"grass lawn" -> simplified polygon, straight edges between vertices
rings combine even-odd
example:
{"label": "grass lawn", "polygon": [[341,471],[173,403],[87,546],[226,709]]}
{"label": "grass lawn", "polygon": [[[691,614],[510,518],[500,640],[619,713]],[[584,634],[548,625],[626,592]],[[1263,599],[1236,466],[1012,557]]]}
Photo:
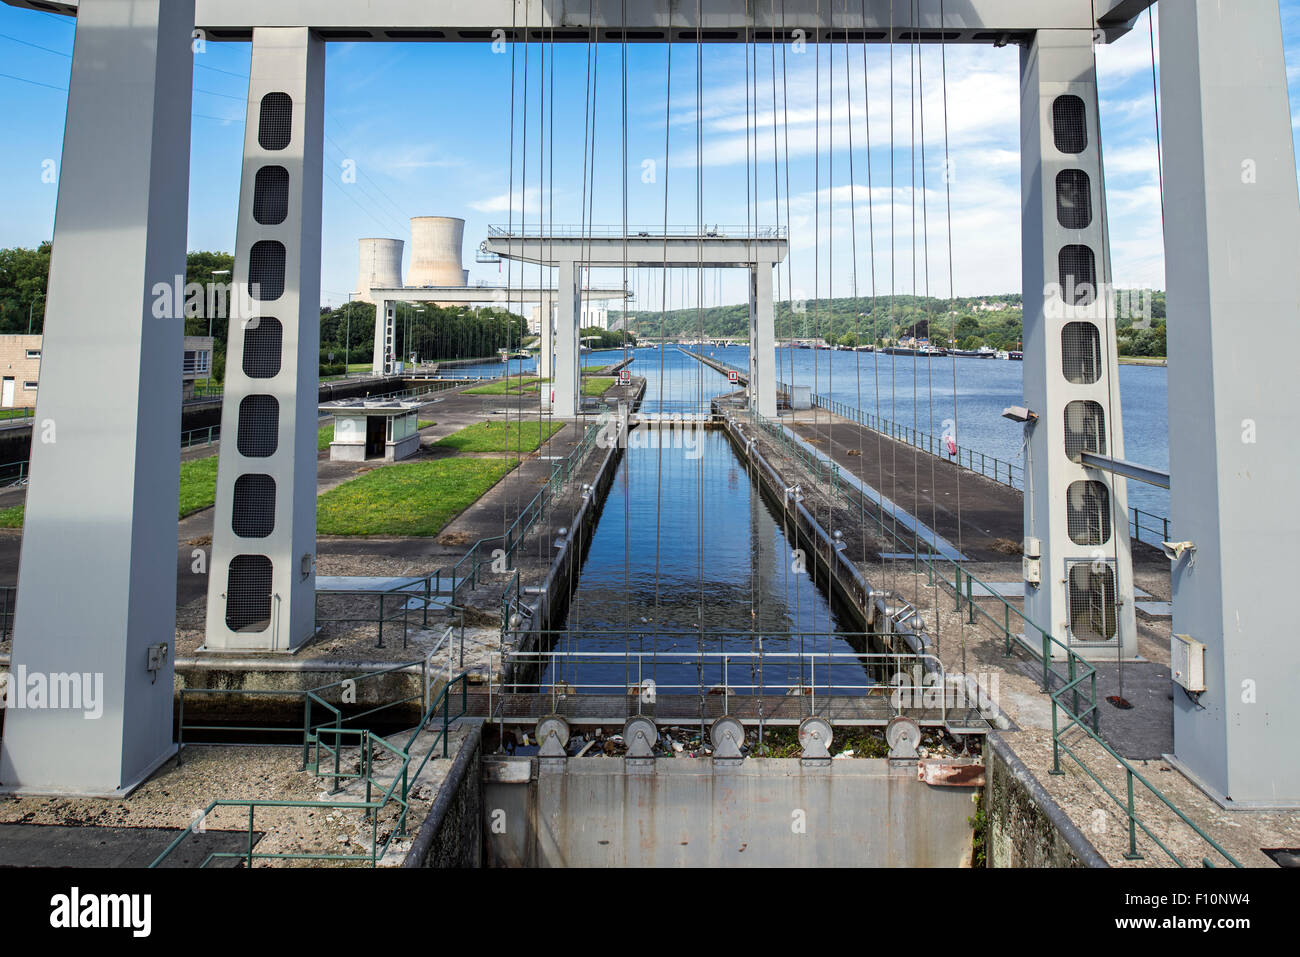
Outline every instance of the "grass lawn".
{"label": "grass lawn", "polygon": [[611,377],[593,377],[582,380],[582,395],[587,396],[601,396],[616,382],[615,378]]}
{"label": "grass lawn", "polygon": [[214,505],[217,474],[218,457],[213,455],[180,463],[179,517],[183,518],[200,510]]}
{"label": "grass lawn", "polygon": [[[214,455],[183,462],[180,466],[180,477],[178,518],[183,518],[214,504],[218,457]],[[23,528],[25,506],[19,505],[0,511],[0,528]]]}
{"label": "grass lawn", "polygon": [[437,423],[431,420],[419,420],[417,424],[417,430],[421,430],[430,427],[435,426]]}
{"label": "grass lawn", "polygon": [[526,453],[534,451],[547,439],[561,428],[560,424],[525,419],[477,423],[466,427],[435,443],[437,447],[452,448],[460,452],[507,453]]}
{"label": "grass lawn", "polygon": [[606,367],[603,365],[596,365],[594,366],[583,366],[581,370],[582,374],[587,375],[591,375]]}
{"label": "grass lawn", "polygon": [[524,391],[536,391],[539,382],[548,380],[540,380],[536,377],[513,377],[464,390],[463,394],[476,395],[495,395],[518,394]]}
{"label": "grass lawn", "polygon": [[34,409],[28,408],[9,408],[7,409],[0,409],[0,419],[7,420],[9,419],[31,417],[34,413]]}
{"label": "grass lawn", "polygon": [[318,533],[324,535],[383,535],[429,537],[437,534],[457,515],[476,501],[518,463],[517,459],[448,458],[439,460],[378,468],[327,492],[318,499]]}

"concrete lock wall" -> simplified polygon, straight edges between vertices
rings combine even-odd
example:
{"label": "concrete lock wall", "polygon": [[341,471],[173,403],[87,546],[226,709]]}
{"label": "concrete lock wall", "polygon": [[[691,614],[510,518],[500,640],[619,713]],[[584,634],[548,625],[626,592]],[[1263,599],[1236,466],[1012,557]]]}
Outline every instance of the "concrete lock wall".
{"label": "concrete lock wall", "polygon": [[888,759],[835,760],[819,766],[804,766],[799,759],[747,759],[736,765],[715,764],[711,759],[662,759],[643,767],[608,758],[574,758],[552,767],[544,760],[493,756],[483,758],[483,828],[487,866],[602,867],[683,866],[889,866],[893,867],[968,866],[971,858],[975,788],[932,786],[917,780],[915,762],[892,768]]}
{"label": "concrete lock wall", "polygon": [[1047,867],[1106,867],[1105,861],[1077,827],[1038,782],[1012,750],[996,733],[987,736],[984,754],[986,769],[985,804],[987,866],[998,868]]}

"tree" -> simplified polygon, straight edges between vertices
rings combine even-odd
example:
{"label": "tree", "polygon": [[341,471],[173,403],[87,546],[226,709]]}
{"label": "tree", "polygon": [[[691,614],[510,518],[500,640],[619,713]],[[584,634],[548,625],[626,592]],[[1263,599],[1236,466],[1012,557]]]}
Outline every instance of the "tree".
{"label": "tree", "polygon": [[41,333],[43,326],[43,317],[52,244],[45,242],[36,249],[14,248],[0,250],[0,333],[27,333],[30,321],[32,333]]}

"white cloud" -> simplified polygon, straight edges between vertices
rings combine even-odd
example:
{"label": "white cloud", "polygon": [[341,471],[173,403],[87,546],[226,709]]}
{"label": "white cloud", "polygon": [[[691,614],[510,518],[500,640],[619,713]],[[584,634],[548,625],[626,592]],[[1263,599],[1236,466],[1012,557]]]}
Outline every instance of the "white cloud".
{"label": "white cloud", "polygon": [[525,190],[515,189],[513,193],[509,191],[479,200],[466,202],[468,206],[477,211],[487,213],[502,213],[509,212],[516,213],[522,210],[529,213],[534,213],[539,209],[542,196],[541,190],[535,187],[529,187]]}

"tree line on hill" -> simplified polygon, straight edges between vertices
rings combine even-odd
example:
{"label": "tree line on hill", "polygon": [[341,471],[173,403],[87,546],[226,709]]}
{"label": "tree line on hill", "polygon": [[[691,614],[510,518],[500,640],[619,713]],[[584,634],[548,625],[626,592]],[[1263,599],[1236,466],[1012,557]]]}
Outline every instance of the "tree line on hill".
{"label": "tree line on hill", "polygon": [[[908,338],[926,338],[945,348],[977,349],[983,346],[1001,350],[1017,350],[1023,343],[1022,295],[1012,294],[951,299],[905,295],[793,301],[783,300],[774,304],[776,334],[779,339],[819,339],[833,345],[889,345]],[[645,310],[611,314],[611,319],[626,320],[628,327],[644,338],[673,337],[748,338],[748,308],[747,304],[671,310],[666,312]],[[1119,290],[1120,318],[1115,322],[1119,355],[1165,356],[1165,295],[1163,291]]]}

